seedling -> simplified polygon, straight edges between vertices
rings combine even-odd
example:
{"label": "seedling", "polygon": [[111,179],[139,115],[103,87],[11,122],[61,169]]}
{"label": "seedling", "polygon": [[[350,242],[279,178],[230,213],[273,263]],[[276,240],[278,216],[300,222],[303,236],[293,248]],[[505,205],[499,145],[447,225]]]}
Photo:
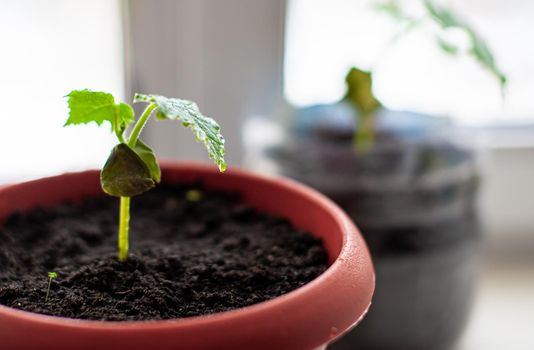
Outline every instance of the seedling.
{"label": "seedling", "polygon": [[120,197],[119,229],[118,234],[118,257],[120,261],[124,261],[128,258],[129,242],[130,198],[152,189],[161,179],[161,171],[155,155],[151,148],[139,139],[140,134],[150,117],[154,114],[157,120],[180,120],[183,126],[192,129],[196,136],[197,141],[203,143],[207,149],[209,156],[215,163],[221,172],[225,172],[226,166],[224,158],[224,139],[221,134],[219,125],[216,121],[201,114],[196,104],[191,101],[155,95],[135,94],[133,103],[147,103],[145,110],[134,124],[128,137],[124,137],[126,130],[134,121],[135,117],[133,109],[128,103],[116,103],[113,95],[103,92],[96,92],[88,90],[74,90],[68,94],[69,117],[65,125],[85,124],[93,122],[100,126],[105,121],[109,122],[119,142],[113,149],[102,170],[100,178],[103,191],[111,196]]}
{"label": "seedling", "polygon": [[46,295],[45,300],[45,304],[48,300],[50,291],[52,280],[58,277],[58,274],[55,272],[48,272],[48,278],[49,278],[48,282],[48,286]]}

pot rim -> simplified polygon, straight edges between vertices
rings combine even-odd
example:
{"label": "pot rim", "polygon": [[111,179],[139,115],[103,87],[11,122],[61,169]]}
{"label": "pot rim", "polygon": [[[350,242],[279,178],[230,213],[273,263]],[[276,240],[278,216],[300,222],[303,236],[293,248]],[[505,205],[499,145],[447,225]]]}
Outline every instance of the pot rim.
{"label": "pot rim", "polygon": [[[245,307],[213,314],[166,320],[128,321],[106,321],[77,319],[40,314],[0,305],[0,316],[12,318],[27,322],[51,324],[63,327],[93,330],[123,330],[134,331],[139,330],[186,329],[209,326],[235,321],[242,322],[248,319],[252,320],[263,314],[271,313],[275,310],[287,309],[299,298],[309,299],[324,294],[326,289],[331,289],[343,275],[359,272],[359,276],[354,276],[356,281],[346,281],[341,289],[345,291],[358,291],[357,295],[362,299],[358,307],[358,318],[338,331],[336,327],[332,327],[331,340],[356,325],[365,315],[371,303],[371,297],[374,290],[375,278],[371,260],[366,244],[350,218],[335,204],[329,199],[315,190],[286,178],[255,173],[251,171],[232,167],[223,176],[229,176],[261,182],[301,197],[323,208],[334,220],[342,232],[341,249],[336,257],[329,256],[331,262],[326,270],[312,281],[294,290],[275,298]],[[217,169],[204,163],[161,161],[162,172],[181,171],[198,172],[204,174],[218,173]],[[97,170],[68,173],[0,187],[0,210],[2,205],[2,195],[9,191],[15,191],[22,187],[67,176],[90,174],[92,177]],[[334,304],[336,295],[329,297]],[[291,314],[283,317],[292,318]]]}

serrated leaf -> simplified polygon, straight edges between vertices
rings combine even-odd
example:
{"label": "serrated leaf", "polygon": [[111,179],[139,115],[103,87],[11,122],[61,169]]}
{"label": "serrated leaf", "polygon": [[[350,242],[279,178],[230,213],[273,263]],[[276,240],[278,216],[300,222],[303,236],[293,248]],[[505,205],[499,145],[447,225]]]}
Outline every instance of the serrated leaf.
{"label": "serrated leaf", "polygon": [[95,122],[100,126],[105,120],[112,122],[112,119],[115,114],[115,105],[114,98],[111,94],[102,92],[95,92],[88,90],[73,90],[65,97],[68,97],[69,117],[65,125],[78,124],[83,124],[91,122]]}
{"label": "serrated leaf", "polygon": [[116,104],[113,95],[103,92],[97,92],[85,89],[86,90],[73,90],[68,95],[69,117],[64,125],[70,125],[85,124],[93,122],[100,126],[104,121],[108,121],[111,125],[112,131],[122,134],[128,124],[134,120],[134,111],[128,104],[122,103]]}
{"label": "serrated leaf", "polygon": [[155,182],[152,178],[151,173],[148,167],[138,154],[125,144],[122,143],[117,145],[112,149],[111,153],[102,170],[101,175],[101,185],[104,192],[110,195],[118,197],[131,197],[140,194],[149,190],[155,186]]}
{"label": "serrated leaf", "polygon": [[144,162],[147,166],[150,172],[151,178],[157,183],[159,183],[161,179],[161,170],[158,163],[155,155],[152,149],[139,139],[138,139],[133,149],[137,154]]}
{"label": "serrated leaf", "polygon": [[220,132],[220,127],[215,120],[202,114],[195,103],[191,101],[174,98],[169,98],[158,95],[135,94],[134,102],[140,102],[155,103],[157,106],[156,118],[160,120],[167,119],[181,121],[183,126],[193,130],[197,140],[205,145],[210,158],[214,160],[220,171],[225,171],[226,167],[226,163],[224,159],[224,139]]}

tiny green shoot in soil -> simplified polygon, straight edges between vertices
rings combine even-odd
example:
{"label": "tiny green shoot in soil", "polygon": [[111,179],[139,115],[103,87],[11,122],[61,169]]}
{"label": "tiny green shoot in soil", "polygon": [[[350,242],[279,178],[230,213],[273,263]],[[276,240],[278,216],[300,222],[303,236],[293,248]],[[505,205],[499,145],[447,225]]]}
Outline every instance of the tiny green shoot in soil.
{"label": "tiny green shoot in soil", "polygon": [[48,272],[48,284],[47,291],[45,299],[45,303],[48,301],[52,280],[57,278],[58,276],[59,275],[55,272]]}
{"label": "tiny green shoot in soil", "polygon": [[[133,103],[147,103],[146,108],[136,122],[133,108],[128,103],[116,103],[112,94],[101,92],[97,92],[85,89],[71,91],[66,97],[68,98],[69,116],[65,125],[87,124],[93,122],[100,126],[106,121],[110,123],[112,132],[116,135],[119,142],[112,150],[101,172],[100,180],[103,191],[112,196],[120,197],[119,227],[118,238],[118,256],[120,261],[124,261],[128,258],[129,242],[130,198],[152,189],[161,179],[161,171],[153,150],[138,137],[151,116],[155,115],[156,120],[171,120],[180,121],[183,126],[192,130],[195,134],[197,140],[205,145],[210,157],[222,173],[226,169],[224,141],[219,124],[213,119],[203,115],[196,104],[191,101],[175,98],[169,98],[158,95],[135,94]],[[124,134],[130,125],[132,126],[128,138]]]}

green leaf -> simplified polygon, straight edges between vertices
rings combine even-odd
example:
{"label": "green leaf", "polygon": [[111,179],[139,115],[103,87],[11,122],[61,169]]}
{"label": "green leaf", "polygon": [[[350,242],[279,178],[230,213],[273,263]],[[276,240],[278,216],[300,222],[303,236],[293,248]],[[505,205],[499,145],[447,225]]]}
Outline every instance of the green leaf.
{"label": "green leaf", "polygon": [[431,16],[440,26],[444,28],[457,27],[463,27],[466,25],[462,21],[457,18],[456,15],[446,8],[442,7],[439,7],[434,4],[432,0],[425,0],[424,4],[427,11]]}
{"label": "green leaf", "polygon": [[68,99],[68,105],[70,110],[68,119],[65,125],[88,123],[93,121],[100,125],[107,120],[111,122],[115,113],[115,105],[113,96],[111,94],[102,92],[95,92],[88,90],[74,90],[67,95]]}
{"label": "green leaf", "polygon": [[438,37],[437,40],[438,45],[441,49],[444,52],[450,55],[454,55],[458,54],[459,50],[459,49],[455,44],[451,43],[444,39]]}
{"label": "green leaf", "polygon": [[126,128],[134,119],[134,111],[132,107],[128,104],[124,103],[121,103],[116,106],[116,114],[117,118],[116,127],[114,131],[118,132],[122,136]]}
{"label": "green leaf", "polygon": [[55,272],[48,272],[48,276],[50,279],[54,279],[58,277],[58,274]]}
{"label": "green leaf", "polygon": [[110,195],[118,197],[131,197],[140,194],[149,190],[155,186],[155,182],[152,178],[150,170],[141,157],[129,147],[122,143],[115,146],[112,151],[101,172],[101,185],[104,192]]}
{"label": "green leaf", "polygon": [[[490,71],[499,82],[501,87],[501,90],[504,91],[507,80],[506,76],[497,65],[493,54],[486,43],[475,30],[462,20],[457,17],[453,12],[446,8],[435,5],[432,0],[425,0],[424,4],[427,11],[431,17],[439,25],[444,29],[455,28],[462,30],[469,36],[471,46],[468,53],[485,68]],[[438,41],[438,45],[444,50],[443,42]]]}
{"label": "green leaf", "polygon": [[155,155],[152,149],[139,139],[138,139],[134,148],[133,149],[137,154],[144,162],[147,166],[150,172],[152,179],[157,183],[159,183],[161,179],[161,171]]}
{"label": "green leaf", "polygon": [[69,117],[64,125],[70,125],[85,124],[93,122],[100,126],[104,121],[108,121],[111,125],[112,130],[118,134],[122,135],[128,124],[132,122],[134,118],[134,113],[132,108],[128,104],[122,103],[116,104],[113,95],[103,92],[96,92],[87,89],[83,90],[73,90],[68,95]]}
{"label": "green leaf", "polygon": [[485,42],[473,32],[471,36],[472,46],[469,52],[498,79],[501,85],[501,89],[505,87],[507,79],[504,73],[497,67],[494,56]]}
{"label": "green leaf", "polygon": [[403,13],[397,1],[391,0],[387,1],[385,1],[374,3],[373,4],[373,8],[378,11],[385,13],[392,17],[394,19],[400,21],[404,21],[406,17]]}
{"label": "green leaf", "polygon": [[224,139],[220,132],[220,127],[216,121],[206,116],[202,115],[195,103],[191,101],[173,98],[168,98],[163,96],[139,94],[137,93],[134,98],[134,102],[141,102],[154,103],[158,106],[156,118],[160,120],[166,119],[173,120],[180,120],[183,126],[192,129],[196,136],[197,141],[203,143],[206,147],[210,158],[214,160],[220,171],[225,171],[226,167],[226,163],[224,159]]}

